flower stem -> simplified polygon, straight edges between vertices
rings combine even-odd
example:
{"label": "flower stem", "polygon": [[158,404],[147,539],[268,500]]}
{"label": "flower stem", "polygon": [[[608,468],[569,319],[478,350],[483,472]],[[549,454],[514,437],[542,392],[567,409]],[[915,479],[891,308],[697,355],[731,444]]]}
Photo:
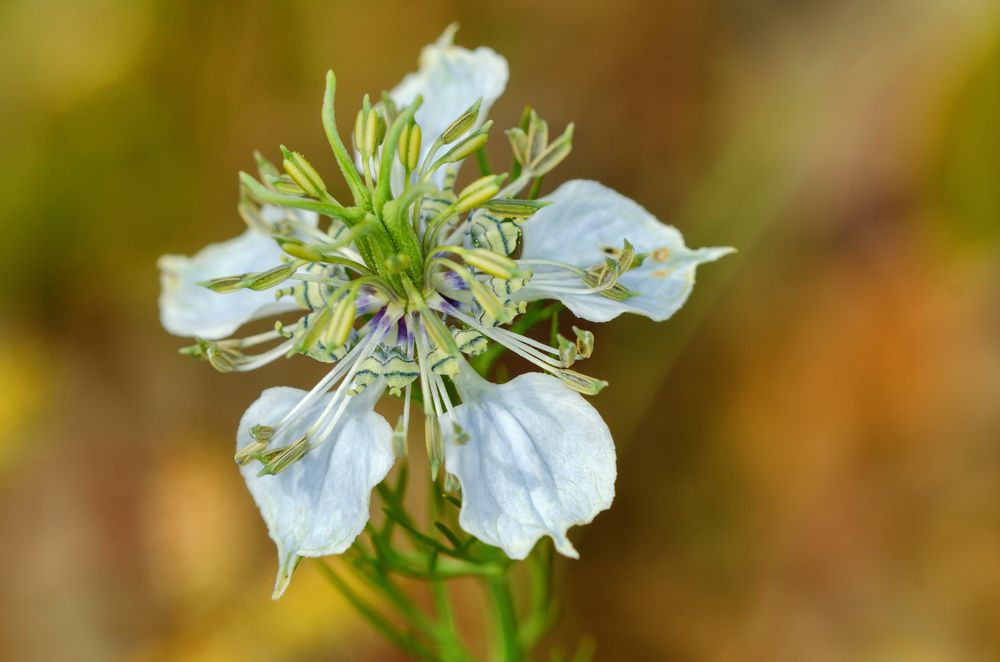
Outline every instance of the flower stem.
{"label": "flower stem", "polygon": [[354,592],[342,578],[326,563],[322,559],[317,559],[321,571],[326,578],[344,597],[374,628],[400,648],[419,659],[431,660],[436,659],[434,655],[408,633],[401,632],[384,616]]}
{"label": "flower stem", "polygon": [[503,572],[486,577],[485,582],[494,607],[495,629],[496,644],[493,650],[493,659],[499,662],[519,662],[524,659],[519,643],[517,617],[509,585],[509,573]]}

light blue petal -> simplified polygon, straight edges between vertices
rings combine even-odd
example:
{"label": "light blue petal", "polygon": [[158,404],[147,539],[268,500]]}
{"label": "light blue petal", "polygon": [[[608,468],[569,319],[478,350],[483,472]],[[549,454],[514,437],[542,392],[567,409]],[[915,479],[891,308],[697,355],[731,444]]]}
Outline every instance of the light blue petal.
{"label": "light blue petal", "polygon": [[[165,255],[159,259],[161,290],[159,301],[161,323],[167,331],[178,336],[217,339],[229,336],[243,324],[251,320],[296,309],[294,302],[275,302],[273,291],[254,291],[248,289],[224,293],[214,292],[196,283],[216,278],[266,270],[280,264],[284,253],[269,235],[248,229],[242,235],[226,241],[209,245],[193,256]],[[314,212],[295,212],[303,223],[315,227],[318,217]],[[264,206],[261,213],[269,220],[275,220],[282,214],[274,206]]]}
{"label": "light blue petal", "polygon": [[502,548],[511,559],[524,559],[541,536],[552,536],[559,553],[576,558],[577,553],[565,534],[570,526],[587,523],[612,504],[616,474],[615,450],[609,429],[595,409],[584,398],[547,374],[528,373],[502,385],[492,385],[468,370],[459,377],[459,389],[464,401],[442,420],[442,428],[447,431],[456,420],[470,437],[462,446],[446,440],[445,465],[461,482],[463,503],[459,520],[463,529],[486,543]]}
{"label": "light blue petal", "polygon": [[[472,51],[452,44],[456,26],[452,24],[435,43],[424,47],[420,57],[419,70],[406,76],[390,93],[391,98],[400,107],[410,104],[420,94],[423,98],[423,103],[416,113],[416,120],[420,125],[423,138],[420,157],[422,161],[434,140],[479,98],[483,99],[477,124],[484,122],[489,109],[505,89],[509,74],[507,60],[488,47],[479,47]],[[443,174],[443,169],[437,173],[435,181],[440,185]]]}
{"label": "light blue petal", "polygon": [[[275,600],[283,594],[300,557],[316,557],[340,553],[346,550],[363,530],[369,518],[370,492],[391,470],[394,458],[391,446],[392,427],[372,410],[381,390],[372,388],[350,399],[344,415],[327,440],[288,468],[275,475],[256,476],[262,466],[253,460],[239,469],[267,525],[269,534],[277,546],[279,566],[274,591]],[[237,450],[253,442],[248,430],[255,425],[274,425],[306,395],[305,391],[287,387],[267,389],[245,412],[238,429]],[[293,442],[306,431],[332,396],[328,393],[294,420],[288,439]]]}
{"label": "light blue petal", "polygon": [[731,248],[688,249],[678,229],[662,223],[637,203],[600,183],[588,180],[570,180],[545,199],[553,203],[539,210],[523,227],[523,258],[551,259],[585,268],[601,263],[610,252],[621,249],[625,238],[633,244],[637,252],[649,254],[643,265],[620,276],[619,283],[638,295],[619,302],[598,294],[571,294],[547,291],[544,287],[530,284],[517,293],[520,300],[558,299],[579,317],[596,322],[608,321],[625,312],[640,314],[657,321],[664,321],[682,307],[693,289],[698,264],[714,261],[732,252]]}

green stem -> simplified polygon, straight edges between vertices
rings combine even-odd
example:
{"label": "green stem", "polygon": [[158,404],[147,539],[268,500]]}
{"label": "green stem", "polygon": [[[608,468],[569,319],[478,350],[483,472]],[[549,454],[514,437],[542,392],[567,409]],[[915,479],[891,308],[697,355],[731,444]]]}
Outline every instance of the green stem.
{"label": "green stem", "polygon": [[529,200],[533,200],[538,198],[544,177],[545,176],[540,176],[535,178],[532,184],[528,197]]}
{"label": "green stem", "polygon": [[519,662],[524,659],[521,651],[518,634],[517,617],[509,585],[509,578],[508,573],[504,572],[489,576],[484,580],[495,610],[495,630],[496,644],[493,651],[493,659],[499,662]]}
{"label": "green stem", "polygon": [[430,660],[437,658],[421,644],[409,633],[401,632],[385,617],[354,592],[332,568],[321,559],[316,559],[321,571],[327,579],[344,597],[374,628],[399,647],[408,653],[421,659]]}
{"label": "green stem", "polygon": [[489,164],[487,155],[485,151],[485,147],[480,147],[476,153],[477,162],[481,175],[485,176],[493,174]]}
{"label": "green stem", "polygon": [[558,615],[553,599],[553,582],[554,548],[549,542],[543,541],[536,548],[528,559],[528,567],[530,579],[530,607],[527,616],[523,619],[519,634],[523,650],[531,650],[540,637],[546,633],[554,623]]}

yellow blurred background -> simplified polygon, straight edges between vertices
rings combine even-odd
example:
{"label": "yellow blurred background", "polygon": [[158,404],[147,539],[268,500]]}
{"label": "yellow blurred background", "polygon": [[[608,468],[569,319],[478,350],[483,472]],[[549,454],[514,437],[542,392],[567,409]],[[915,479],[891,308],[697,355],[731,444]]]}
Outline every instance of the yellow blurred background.
{"label": "yellow blurred background", "polygon": [[[995,0],[717,0],[446,2],[209,2],[190,0],[8,0],[0,5],[0,489],[0,654],[2,660],[401,660],[358,619],[307,562],[282,602],[269,601],[274,565],[272,545],[231,460],[235,427],[243,410],[267,385],[311,386],[319,372],[306,360],[289,361],[245,376],[222,375],[175,353],[183,343],[158,327],[156,258],[238,235],[236,172],[251,167],[254,148],[274,158],[280,142],[300,150],[325,172],[335,172],[318,119],[325,70],[338,71],[340,112],[348,118],[364,92],[378,93],[415,68],[419,49],[456,20],[460,45],[490,45],[509,59],[512,81],[492,113],[498,128],[512,126],[529,102],[556,128],[575,120],[574,152],[550,180],[595,177],[682,229],[691,245],[735,245],[741,253],[702,270],[690,304],[665,325],[625,317],[599,329],[590,371],[613,385],[595,400],[619,443],[618,497],[612,509],[573,535],[583,560],[563,564],[564,620],[545,644],[570,650],[581,632],[597,638],[597,660],[883,661],[998,660],[1000,651],[1000,7]],[[493,161],[508,158],[502,134],[494,131]]]}

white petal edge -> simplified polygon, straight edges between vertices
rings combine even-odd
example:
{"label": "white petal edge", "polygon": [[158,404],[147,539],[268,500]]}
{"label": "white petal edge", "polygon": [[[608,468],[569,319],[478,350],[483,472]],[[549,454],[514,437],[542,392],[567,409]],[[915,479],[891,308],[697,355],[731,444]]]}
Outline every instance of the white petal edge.
{"label": "white petal edge", "polygon": [[[435,43],[425,46],[421,53],[418,71],[407,75],[389,94],[394,102],[401,107],[409,104],[419,95],[423,97],[423,102],[414,119],[420,124],[422,133],[421,160],[425,157],[432,143],[444,130],[479,98],[483,99],[476,125],[484,122],[489,110],[505,89],[509,74],[509,68],[506,59],[488,47],[479,47],[472,51],[452,44],[457,25],[452,23]],[[435,180],[440,186],[443,170],[437,173]]]}
{"label": "white petal edge", "polygon": [[445,466],[461,482],[463,503],[459,519],[462,528],[484,542],[501,548],[512,559],[524,559],[542,536],[551,536],[559,553],[576,559],[578,555],[566,534],[569,527],[587,523],[612,504],[616,474],[615,450],[609,429],[597,411],[584,398],[549,375],[528,372],[503,385],[490,384],[467,369],[460,376],[459,389],[465,401],[444,417],[441,428],[448,430],[454,420],[469,434],[470,440],[461,446],[447,440],[445,448]]}
{"label": "white petal edge", "polygon": [[[193,256],[165,255],[158,260],[161,284],[159,307],[162,326],[169,332],[177,336],[217,339],[229,336],[243,324],[251,320],[296,309],[295,303],[289,301],[275,302],[273,292],[247,290],[225,293],[212,292],[196,283],[214,278],[264,270],[278,265],[284,254],[270,236],[248,229],[238,237],[207,246]],[[286,213],[270,205],[262,207],[262,214],[266,220],[275,221]],[[304,224],[315,227],[319,217],[314,212],[299,212],[295,213]]]}
{"label": "white petal edge", "polygon": [[623,301],[616,301],[598,294],[569,294],[562,292],[547,292],[543,286],[528,285],[518,293],[519,300],[558,299],[579,317],[595,322],[606,322],[625,312],[640,314],[657,321],[667,320],[682,307],[693,289],[697,266],[735,252],[731,247],[688,249],[681,234],[676,228],[662,223],[636,202],[596,181],[571,179],[546,198],[553,203],[539,210],[523,227],[523,258],[551,259],[586,268],[604,261],[608,250],[620,249],[627,238],[639,253],[649,253],[643,265],[623,275],[618,282],[639,294]]}
{"label": "white petal edge", "polygon": [[[269,535],[277,546],[278,568],[273,597],[277,600],[285,591],[300,557],[317,557],[342,553],[353,543],[368,521],[371,491],[390,471],[394,458],[391,446],[392,427],[373,408],[381,389],[370,388],[351,399],[344,415],[327,440],[290,467],[276,475],[257,476],[261,464],[252,461],[240,467],[240,471],[267,525]],[[244,414],[237,434],[237,450],[252,442],[249,429],[255,424],[274,425],[305,395],[305,391],[288,387],[266,389]],[[332,396],[328,395],[298,417],[294,425],[296,435],[303,434]]]}

